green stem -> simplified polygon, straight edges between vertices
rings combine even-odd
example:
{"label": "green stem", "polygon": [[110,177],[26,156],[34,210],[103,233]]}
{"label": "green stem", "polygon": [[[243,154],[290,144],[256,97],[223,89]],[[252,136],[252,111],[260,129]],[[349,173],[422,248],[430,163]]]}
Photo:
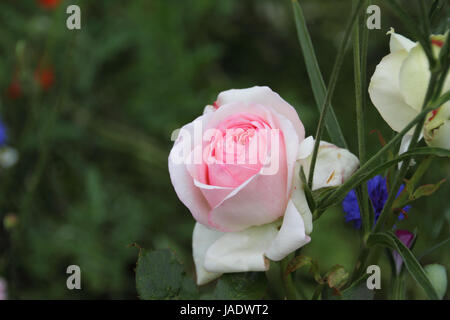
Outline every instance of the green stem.
{"label": "green stem", "polygon": [[323,289],[325,285],[323,284],[318,284],[314,291],[312,296],[311,299],[312,300],[319,300],[321,296]]}
{"label": "green stem", "polygon": [[363,242],[363,246],[361,249],[359,254],[353,271],[351,275],[349,283],[351,284],[355,281],[360,278],[363,273],[364,272],[367,259],[370,252],[369,248],[365,245],[365,241]]}
{"label": "green stem", "polygon": [[[358,152],[360,163],[364,164],[366,158],[365,123],[364,111],[365,107],[364,91],[365,87],[365,75],[367,55],[367,44],[368,34],[367,29],[364,24],[365,20],[358,17],[354,27],[353,38],[354,71],[355,93],[358,143]],[[363,234],[370,232],[371,223],[370,220],[367,184],[362,184],[357,190],[357,196],[361,214]],[[360,47],[360,29],[363,30],[362,36],[363,48]],[[367,6],[369,1],[365,0],[365,6]],[[354,6],[358,3],[354,0]],[[361,26],[360,21],[364,21]]]}
{"label": "green stem", "polygon": [[392,287],[392,291],[391,296],[392,300],[404,300],[405,296],[405,288],[404,279],[402,275],[395,275],[394,277],[393,275]]}
{"label": "green stem", "polygon": [[347,25],[343,40],[341,43],[331,75],[328,88],[323,105],[315,137],[315,142],[312,157],[310,169],[308,179],[308,184],[312,190],[312,185],[314,172],[317,156],[326,116],[336,85],[345,54],[346,49],[355,23],[361,8],[365,0],[357,0],[359,1],[355,8]]}
{"label": "green stem", "polygon": [[424,33],[426,35],[430,35],[431,33],[431,28],[428,14],[426,8],[425,1],[423,0],[419,0],[420,18],[420,19],[423,23]]}
{"label": "green stem", "polygon": [[286,273],[286,268],[293,255],[289,255],[280,262],[280,267],[281,276],[283,283],[285,291],[286,297],[289,300],[297,300],[301,299],[301,297],[294,285],[291,274],[290,273]]}
{"label": "green stem", "polygon": [[285,292],[283,283],[281,273],[280,263],[272,261],[271,261],[269,270],[266,271],[266,277],[269,285],[270,293],[271,291],[273,297],[277,299],[284,299],[285,297]]}

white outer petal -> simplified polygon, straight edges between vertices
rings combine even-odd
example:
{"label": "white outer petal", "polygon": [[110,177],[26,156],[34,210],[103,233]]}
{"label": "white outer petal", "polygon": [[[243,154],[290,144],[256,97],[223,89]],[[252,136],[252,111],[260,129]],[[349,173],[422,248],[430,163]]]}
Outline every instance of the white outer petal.
{"label": "white outer petal", "polygon": [[293,203],[302,217],[303,219],[306,234],[311,234],[313,229],[312,216],[306,197],[302,182],[299,175],[300,173],[300,169],[301,165],[298,160],[296,163],[294,174],[293,190],[291,195],[291,199]]}
{"label": "white outer petal", "polygon": [[404,100],[408,105],[415,109],[417,113],[421,111],[427,89],[429,80],[431,76],[428,60],[421,46],[417,44],[409,53],[407,58],[403,62],[400,70],[399,79],[399,87]]}
{"label": "white outer petal", "polygon": [[372,102],[382,117],[394,131],[400,132],[418,113],[415,109],[406,103],[400,91],[399,80],[400,71],[402,64],[408,55],[407,51],[403,50],[399,50],[384,57],[379,64],[378,64],[370,82],[368,91]]}
{"label": "white outer petal", "polygon": [[196,223],[194,228],[193,235],[193,241],[192,245],[193,249],[193,257],[196,270],[197,280],[197,285],[202,285],[207,283],[221,276],[221,273],[208,272],[204,267],[205,256],[206,252],[211,245],[213,243],[223,235],[223,233],[215,230],[210,229],[206,227],[199,223]]}
{"label": "white outer petal", "polygon": [[261,226],[253,227],[242,231],[236,232],[226,233],[213,243],[206,252],[204,267],[207,271],[217,273],[243,272],[254,271],[268,271],[269,263],[264,256],[265,252],[277,235],[277,223],[272,223]]}
{"label": "white outer petal", "polygon": [[289,254],[310,242],[311,238],[305,234],[305,228],[303,220],[292,201],[289,201],[281,228],[270,246],[267,250],[265,254],[269,259],[276,261],[281,260]]}
{"label": "white outer petal", "polygon": [[207,113],[197,118],[192,122],[182,127],[170,152],[168,159],[168,164],[170,179],[177,195],[180,200],[190,211],[196,220],[208,226],[208,214],[211,209],[209,205],[198,187],[195,186],[194,181],[187,169],[186,165],[189,160],[190,154],[194,147],[196,141],[195,132],[195,128],[200,122],[203,127],[208,120],[210,115],[211,114]]}
{"label": "white outer petal", "polygon": [[408,53],[416,44],[416,43],[405,37],[395,32],[393,28],[392,27],[388,33],[386,34],[390,34],[390,43],[389,41],[390,48],[390,52],[393,53],[400,50],[406,50]]}

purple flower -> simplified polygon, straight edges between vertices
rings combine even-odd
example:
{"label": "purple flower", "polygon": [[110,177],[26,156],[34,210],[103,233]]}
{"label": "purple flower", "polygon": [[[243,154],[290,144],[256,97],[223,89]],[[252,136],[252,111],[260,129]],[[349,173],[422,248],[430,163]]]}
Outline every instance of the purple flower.
{"label": "purple flower", "polygon": [[[415,235],[407,230],[396,230],[395,233],[397,237],[406,247],[410,248]],[[396,271],[398,275],[400,273],[403,262],[402,258],[397,251],[393,250],[393,256],[396,268]]]}
{"label": "purple flower", "polygon": [[[374,218],[374,223],[376,222],[383,208],[388,197],[388,191],[386,181],[386,179],[380,175],[378,175],[367,181],[367,186],[369,195],[372,205],[375,217]],[[355,190],[351,190],[344,199],[342,203],[343,210],[346,214],[345,216],[346,222],[353,221],[354,227],[358,230],[361,226],[361,217],[359,207]],[[412,207],[408,205],[403,208],[403,212],[408,212]],[[404,188],[404,185],[401,185],[397,194],[397,198],[400,193],[401,193]],[[404,217],[403,213],[398,216],[401,221]]]}

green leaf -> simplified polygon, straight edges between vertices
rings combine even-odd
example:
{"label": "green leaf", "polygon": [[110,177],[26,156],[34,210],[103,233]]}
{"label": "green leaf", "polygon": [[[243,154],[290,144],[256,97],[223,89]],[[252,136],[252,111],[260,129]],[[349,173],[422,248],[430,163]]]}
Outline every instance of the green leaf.
{"label": "green leaf", "polygon": [[175,255],[169,249],[151,251],[144,249],[140,249],[136,270],[136,285],[138,294],[140,299],[150,300],[157,299],[191,299],[197,296],[197,290],[193,280],[185,276],[184,268],[176,259]]}
{"label": "green leaf", "polygon": [[[296,27],[299,41],[301,47],[312,88],[317,107],[320,113],[323,107],[327,90],[322,76],[309,33],[301,7],[297,0],[292,1]],[[331,105],[330,104],[329,111],[325,118],[325,125],[331,140],[331,142],[340,147],[347,148],[347,144],[344,137],[336,115]]]}
{"label": "green leaf", "polygon": [[325,278],[330,288],[336,289],[338,291],[346,282],[349,276],[349,274],[343,267],[339,265],[335,265],[328,271],[324,278]]}
{"label": "green leaf", "polygon": [[411,200],[415,200],[421,197],[425,196],[429,196],[431,195],[440,188],[440,187],[446,180],[447,179],[442,179],[442,180],[435,184],[429,184],[421,186],[415,190],[415,191],[410,199]]}
{"label": "green leaf", "polygon": [[404,262],[407,269],[411,275],[419,285],[423,288],[430,299],[437,300],[438,296],[435,290],[427,276],[424,270],[418,261],[409,249],[391,232],[378,232],[380,233],[371,234],[366,242],[369,247],[376,245],[382,245],[387,247],[398,252],[402,257]]}
{"label": "green leaf", "polygon": [[370,274],[364,274],[359,278],[351,284],[351,286],[341,291],[340,290],[340,295],[336,295],[333,291],[329,289],[324,291],[324,298],[334,300],[338,299],[345,300],[373,300],[375,291],[373,290],[369,290],[367,287],[366,281],[369,275]]}
{"label": "green leaf", "polygon": [[247,273],[224,274],[219,280],[214,291],[214,299],[225,300],[257,300],[261,299],[266,295],[267,289],[267,282],[263,272],[249,272]]}
{"label": "green leaf", "polygon": [[302,255],[297,255],[299,256],[294,257],[287,265],[285,273],[289,274],[305,266],[309,266],[310,267],[309,271],[314,277],[315,281],[319,282],[320,284],[322,281],[322,277],[321,277],[317,261],[312,259],[312,258]]}

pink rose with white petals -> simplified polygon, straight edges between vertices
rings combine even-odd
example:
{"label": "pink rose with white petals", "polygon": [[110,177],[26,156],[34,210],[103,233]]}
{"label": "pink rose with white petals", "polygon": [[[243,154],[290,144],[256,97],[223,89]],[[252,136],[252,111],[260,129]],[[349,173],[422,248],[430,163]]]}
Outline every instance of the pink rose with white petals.
{"label": "pink rose with white petals", "polygon": [[[188,208],[197,221],[193,236],[193,252],[198,284],[204,284],[226,272],[267,271],[269,259],[278,261],[310,241],[309,235],[312,230],[312,218],[298,174],[300,165],[307,165],[312,151],[313,137],[306,139],[303,124],[294,108],[268,87],[254,87],[249,89],[231,90],[220,93],[215,103],[206,107],[202,116],[181,128],[169,157],[169,170],[172,183],[179,198]],[[323,177],[318,183],[314,180],[314,189],[339,184],[356,169],[359,160],[347,151],[333,146],[332,151],[319,156],[316,166],[317,175]]]}

